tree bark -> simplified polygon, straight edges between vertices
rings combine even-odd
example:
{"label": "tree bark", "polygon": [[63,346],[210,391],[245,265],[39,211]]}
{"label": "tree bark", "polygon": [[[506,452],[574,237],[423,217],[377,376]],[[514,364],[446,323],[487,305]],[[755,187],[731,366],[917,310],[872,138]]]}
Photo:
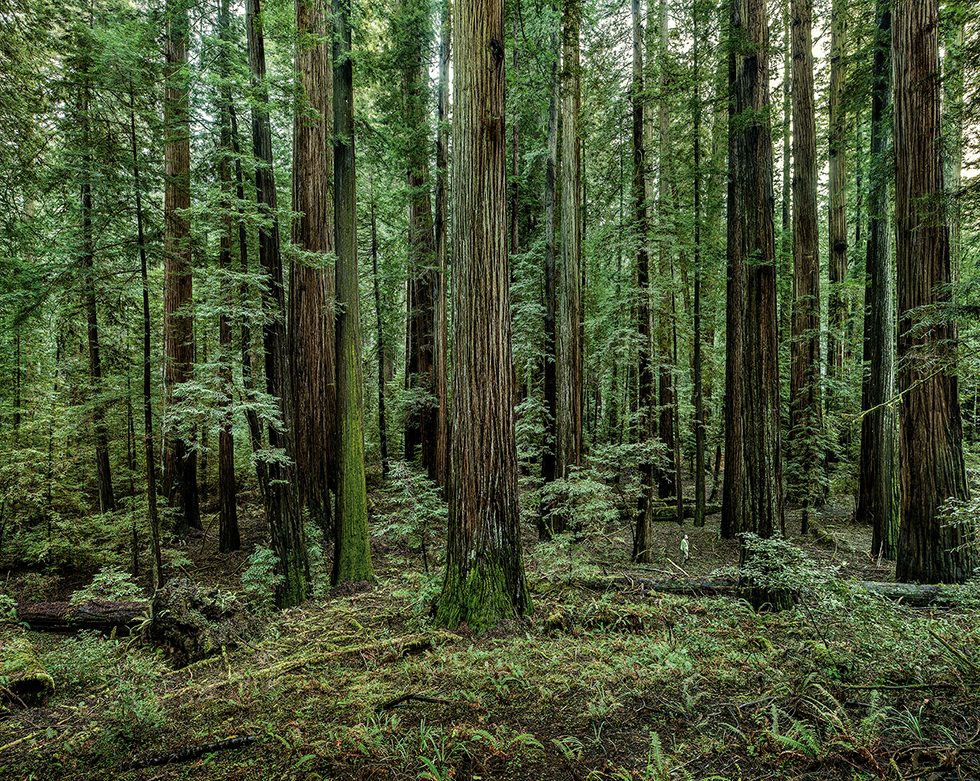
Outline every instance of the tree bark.
{"label": "tree bark", "polygon": [[378,420],[380,451],[383,477],[389,474],[389,458],[387,436],[385,357],[386,353],[381,302],[376,207],[373,176],[370,183],[370,247],[371,251],[373,292],[376,317],[376,331],[378,374]]}
{"label": "tree bark", "polygon": [[843,105],[845,26],[845,0],[832,0],[830,57],[831,61],[829,108],[829,167],[828,200],[829,229],[828,240],[830,255],[829,261],[828,348],[828,370],[832,380],[842,381],[846,338],[846,323],[849,307],[844,283],[847,275],[848,259],[848,243],[846,217],[845,121]]}
{"label": "tree bark", "polygon": [[[654,398],[655,388],[651,353],[652,343],[649,280],[648,227],[644,135],[643,31],[639,0],[632,0],[632,40],[633,48],[631,93],[632,111],[632,142],[633,164],[632,185],[637,293],[636,311],[636,328],[638,336],[637,365],[638,386],[637,439],[640,444],[649,447],[656,435],[656,419],[654,415]],[[640,461],[641,489],[637,510],[633,552],[633,559],[640,562],[652,561],[652,502],[654,487],[654,464],[648,455]]]}
{"label": "tree bark", "polygon": [[231,174],[232,140],[230,110],[232,99],[229,56],[230,50],[228,0],[222,0],[219,9],[219,31],[222,45],[220,65],[221,89],[219,116],[221,149],[218,164],[219,183],[221,190],[222,226],[219,250],[220,293],[218,378],[221,395],[221,419],[218,437],[219,551],[228,552],[240,549],[240,538],[237,513],[237,483],[235,469],[233,423],[234,386],[232,376],[232,351],[233,347],[231,313],[235,306],[235,290],[230,277],[234,236]]}
{"label": "tree bark", "polygon": [[429,164],[432,135],[429,119],[430,96],[425,52],[432,38],[430,3],[426,0],[401,0],[393,25],[402,82],[402,118],[406,127],[404,138],[404,160],[409,194],[408,213],[408,294],[406,387],[419,389],[427,398],[406,421],[405,442],[405,460],[414,460],[416,449],[421,448],[422,462],[431,480],[437,478],[437,400],[434,383],[436,291],[438,271],[430,188]]}
{"label": "tree bark", "polygon": [[334,271],[329,257],[333,252],[333,195],[330,182],[333,174],[332,125],[332,77],[329,47],[330,34],[328,0],[295,0],[297,30],[295,60],[297,85],[293,135],[292,209],[296,214],[292,227],[293,252],[290,267],[287,325],[290,384],[293,396],[291,424],[295,446],[295,472],[300,504],[323,530],[328,531],[331,521],[330,487],[336,487],[335,441],[336,411],[334,309]]}
{"label": "tree bark", "polygon": [[809,514],[822,498],[820,436],[822,421],[820,346],[820,271],[817,208],[817,187],[816,128],[814,102],[812,39],[812,0],[792,0],[792,27],[793,169],[792,192],[793,262],[794,270],[792,327],[789,438],[788,453],[791,465],[789,488],[789,496],[803,508],[801,533],[806,534]]}
{"label": "tree bark", "polygon": [[930,309],[948,303],[951,277],[949,235],[943,201],[944,193],[943,159],[939,140],[941,127],[938,30],[938,0],[922,0],[916,3],[898,2],[893,12],[894,142],[897,177],[895,192],[899,334],[899,385],[902,396],[901,423],[902,526],[899,537],[896,579],[911,582],[959,582],[971,577],[977,560],[972,527],[950,524],[941,509],[947,499],[966,500],[968,495],[962,447],[962,430],[956,369],[957,334],[955,325],[941,309],[938,323]]}
{"label": "tree bark", "polygon": [[769,38],[764,0],[731,0],[730,40],[740,44],[729,49],[730,106],[729,147],[727,342],[725,419],[727,425],[721,535],[729,539],[743,532],[754,532],[766,538],[783,525],[782,468],[780,448],[778,350],[776,320],[772,170],[773,160],[769,113],[768,66]]}
{"label": "tree bark", "polygon": [[456,48],[453,73],[453,134],[455,143],[452,167],[454,287],[453,414],[452,467],[449,486],[449,514],[446,574],[437,609],[437,621],[452,627],[464,622],[479,632],[505,616],[524,614],[530,605],[521,552],[513,404],[513,383],[507,242],[504,23],[504,0],[489,0],[479,5],[457,0],[453,9],[453,38]]}
{"label": "tree bark", "polygon": [[[195,354],[194,337],[192,255],[188,211],[190,207],[190,122],[188,69],[188,45],[189,33],[188,10],[184,0],[166,0],[166,53],[164,111],[164,173],[165,187],[164,210],[164,330],[165,364],[164,381],[167,406],[171,406],[180,398],[176,385],[193,380]],[[197,480],[197,453],[191,444],[178,434],[165,439],[164,458],[164,493],[177,512],[174,528],[179,535],[186,535],[188,528],[201,528]]]}
{"label": "tree bark", "polygon": [[[559,87],[558,64],[558,37],[557,32],[552,35],[552,46],[553,58],[550,77],[549,114],[544,196],[545,207],[544,330],[543,392],[546,415],[546,439],[542,454],[542,481],[546,485],[558,478],[557,455],[557,416],[558,412],[556,353],[557,331],[557,274],[556,253],[557,215],[558,119]],[[546,540],[559,530],[554,528],[554,519],[550,517],[550,508],[542,504],[539,521],[539,536]]]}
{"label": "tree bark", "polygon": [[253,154],[256,161],[256,194],[260,213],[264,221],[259,229],[259,249],[260,263],[266,278],[262,296],[264,317],[263,344],[266,391],[277,400],[283,426],[269,424],[268,443],[279,457],[267,465],[266,513],[271,533],[272,548],[277,557],[277,572],[283,579],[276,591],[276,602],[281,607],[297,605],[307,597],[309,568],[306,540],[292,460],[294,450],[289,423],[293,418],[285,332],[285,301],[273,161],[271,128],[268,105],[268,88],[265,82],[265,58],[261,0],[246,0],[246,23],[253,94],[252,113]]}
{"label": "tree bark", "polygon": [[143,217],[142,194],[135,116],[135,103],[132,85],[130,85],[129,106],[130,135],[137,228],[137,239],[140,261],[140,273],[142,293],[142,393],[144,428],[144,452],[146,476],[146,489],[153,561],[153,584],[155,590],[164,584],[160,528],[157,497],[157,484],[152,403],[151,323],[149,299],[148,267]]}
{"label": "tree bark", "polygon": [[443,486],[448,486],[450,439],[447,363],[448,359],[448,320],[447,291],[449,278],[448,205],[449,123],[450,119],[449,90],[450,39],[451,29],[449,0],[441,0],[438,100],[437,113],[435,215],[434,225],[437,267],[437,285],[434,295],[435,314],[434,372],[433,386],[437,401],[435,426],[436,430],[435,457],[437,482]]}
{"label": "tree bark", "polygon": [[[560,98],[560,198],[561,249],[556,277],[556,330],[555,355],[557,408],[556,413],[556,473],[558,479],[567,479],[571,467],[580,464],[582,447],[581,336],[581,141],[580,120],[581,104],[580,23],[581,11],[580,0],[565,0],[562,5]],[[557,525],[564,526],[562,518]]]}
{"label": "tree bark", "polygon": [[93,225],[93,197],[92,190],[93,164],[90,113],[89,61],[87,54],[83,57],[80,115],[83,142],[80,197],[82,232],[81,263],[83,271],[84,299],[86,315],[91,392],[95,397],[93,407],[93,426],[95,437],[95,454],[100,511],[106,513],[116,510],[112,479],[104,403],[97,397],[102,391],[102,370],[97,308],[95,261],[95,241]]}
{"label": "tree bark", "polygon": [[704,10],[702,3],[695,0],[692,13],[693,40],[692,45],[692,72],[694,87],[692,111],[693,119],[693,231],[694,235],[693,350],[693,391],[695,450],[695,496],[694,521],[696,526],[704,526],[706,511],[705,448],[705,431],[706,425],[704,405],[702,309],[702,202],[701,198],[702,182],[702,151],[701,140],[702,127],[701,64],[700,60],[702,27]]}
{"label": "tree bark", "polygon": [[872,555],[891,560],[895,558],[900,524],[900,485],[897,479],[898,459],[895,411],[890,404],[895,392],[894,343],[895,334],[890,231],[890,184],[895,174],[891,154],[891,127],[889,118],[891,107],[891,0],[877,0],[872,87],[870,184],[868,195],[869,229],[866,256],[864,314],[864,371],[862,377],[862,421],[857,521],[873,526]]}
{"label": "tree bark", "polygon": [[357,220],[353,99],[353,63],[351,59],[351,0],[334,0],[334,124],[335,244],[337,251],[336,282],[338,309],[336,325],[337,355],[337,406],[339,422],[338,507],[333,584],[373,579],[368,516],[364,459],[363,390],[357,249]]}

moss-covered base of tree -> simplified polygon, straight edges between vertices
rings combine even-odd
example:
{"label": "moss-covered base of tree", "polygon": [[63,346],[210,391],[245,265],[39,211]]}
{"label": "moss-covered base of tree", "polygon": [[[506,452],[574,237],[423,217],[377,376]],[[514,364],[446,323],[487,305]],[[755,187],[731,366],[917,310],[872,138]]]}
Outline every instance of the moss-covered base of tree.
{"label": "moss-covered base of tree", "polygon": [[5,701],[11,704],[32,705],[45,702],[55,689],[54,680],[41,663],[31,642],[18,633],[0,634],[0,705]]}
{"label": "moss-covered base of tree", "polygon": [[503,566],[483,562],[463,572],[451,567],[447,573],[446,580],[437,604],[436,621],[443,626],[454,627],[464,623],[477,632],[491,628],[502,619],[522,616],[532,610],[529,593],[523,583],[518,593],[512,594]]}

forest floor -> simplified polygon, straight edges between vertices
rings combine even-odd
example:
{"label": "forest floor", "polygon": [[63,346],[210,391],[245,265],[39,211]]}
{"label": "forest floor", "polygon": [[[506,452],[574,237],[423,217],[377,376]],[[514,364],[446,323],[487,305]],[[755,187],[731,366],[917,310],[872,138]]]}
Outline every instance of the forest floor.
{"label": "forest floor", "polygon": [[[425,574],[420,532],[402,491],[389,486],[372,494],[376,583],[352,586],[267,618],[261,629],[213,658],[174,670],[151,647],[126,639],[29,633],[58,688],[44,706],[0,711],[0,779],[479,779],[646,780],[881,779],[943,781],[980,778],[980,600],[965,594],[961,605],[917,610],[831,586],[806,593],[796,609],[760,615],[738,599],[671,597],[601,582],[604,576],[701,577],[737,563],[738,545],[717,538],[717,515],[704,528],[658,523],[657,561],[643,568],[629,563],[629,529],[611,529],[587,545],[568,542],[525,546],[535,612],[524,622],[507,621],[485,635],[435,627],[428,608],[439,587],[437,576]],[[888,580],[893,570],[868,556],[869,531],[848,525],[849,510],[833,506],[819,518],[820,538],[795,539],[820,566],[836,568],[839,578]],[[219,557],[215,550],[216,523],[186,548],[185,575],[237,589],[247,552],[263,535],[251,503],[244,514],[245,553]],[[166,766],[125,770],[130,762],[243,735],[255,741]],[[435,574],[442,542],[433,531],[423,554]],[[683,568],[676,554],[682,534],[690,534],[692,558]]]}

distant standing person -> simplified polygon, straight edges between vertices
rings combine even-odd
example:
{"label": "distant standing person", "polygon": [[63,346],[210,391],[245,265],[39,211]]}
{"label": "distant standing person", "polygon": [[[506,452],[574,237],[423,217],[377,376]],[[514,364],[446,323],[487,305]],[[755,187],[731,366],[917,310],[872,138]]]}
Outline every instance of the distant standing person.
{"label": "distant standing person", "polygon": [[686,533],[680,543],[680,550],[682,558],[682,563],[685,565],[690,557],[690,548],[688,536]]}

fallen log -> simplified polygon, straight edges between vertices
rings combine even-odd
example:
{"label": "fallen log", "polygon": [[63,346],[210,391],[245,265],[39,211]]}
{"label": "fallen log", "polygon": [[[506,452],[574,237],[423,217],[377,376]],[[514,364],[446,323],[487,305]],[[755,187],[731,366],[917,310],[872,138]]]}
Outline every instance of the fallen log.
{"label": "fallen log", "polygon": [[214,742],[186,747],[173,752],[134,760],[121,766],[120,771],[125,772],[131,770],[162,766],[168,764],[191,761],[215,752],[241,748],[249,746],[257,741],[257,737],[248,735]]}
{"label": "fallen log", "polygon": [[[622,588],[695,597],[713,596],[743,599],[745,589],[734,579],[678,580],[655,580],[639,577],[620,576],[603,580],[583,583],[586,588],[601,590],[612,588]],[[954,585],[936,585],[887,582],[856,581],[845,583],[854,590],[913,607],[928,607],[954,604],[962,587]]]}
{"label": "fallen log", "polygon": [[68,602],[52,601],[53,602],[22,603],[17,606],[17,615],[19,620],[35,631],[73,632],[85,629],[109,632],[113,630],[128,630],[135,624],[145,619],[149,614],[149,602],[94,601],[77,604]]}
{"label": "fallen log", "polygon": [[41,663],[34,647],[23,635],[17,633],[0,636],[0,696],[0,710],[4,702],[26,706],[43,704],[55,689],[54,680]]}

